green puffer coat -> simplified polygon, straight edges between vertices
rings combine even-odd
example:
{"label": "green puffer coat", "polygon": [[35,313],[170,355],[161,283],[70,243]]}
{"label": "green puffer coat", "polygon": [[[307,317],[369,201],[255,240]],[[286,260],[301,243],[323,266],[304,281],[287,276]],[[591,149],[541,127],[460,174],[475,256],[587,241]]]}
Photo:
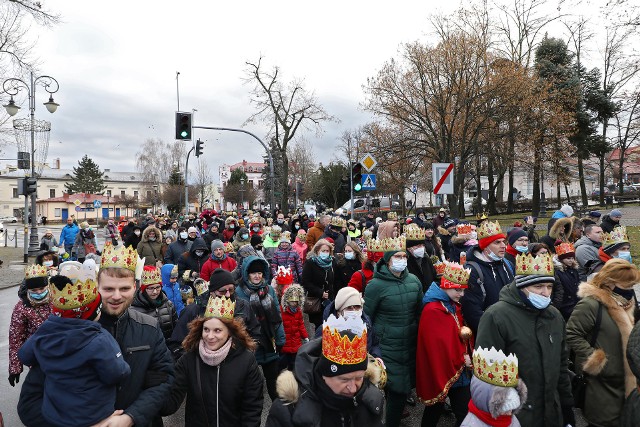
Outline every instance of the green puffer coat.
{"label": "green puffer coat", "polygon": [[421,302],[423,297],[421,281],[405,269],[401,275],[397,277],[391,273],[386,264],[381,260],[375,267],[373,279],[366,286],[364,298],[364,310],[373,323],[376,333],[379,337],[382,357],[387,369],[388,379],[386,389],[402,394],[407,394],[415,385],[415,373],[417,337],[419,319],[422,306]]}
{"label": "green puffer coat", "polygon": [[[577,304],[567,324],[567,339],[569,347],[576,353],[575,364],[577,369],[588,374],[585,395],[585,407],[583,413],[589,424],[606,427],[617,427],[626,396],[637,386],[635,377],[627,365],[625,356],[627,347],[627,341],[633,327],[633,318],[634,304],[628,301],[626,309],[619,304],[626,302],[625,298],[613,294],[610,290],[596,287],[586,282],[580,285],[578,295],[581,299]],[[601,322],[594,349],[589,345],[594,329],[599,304],[603,306]]]}
{"label": "green puffer coat", "polygon": [[[636,388],[631,393],[626,400],[621,417],[620,424],[621,427],[635,427],[640,419],[640,388]],[[627,347],[627,358],[630,369],[634,374],[639,384],[640,384],[640,323],[636,323],[630,335]]]}
{"label": "green puffer coat", "polygon": [[527,401],[517,416],[523,426],[532,427],[559,427],[563,425],[562,406],[573,406],[573,401],[568,366],[568,352],[562,315],[555,307],[550,306],[542,310],[537,309],[524,302],[523,296],[513,282],[501,290],[498,302],[487,309],[481,318],[475,343],[477,347],[489,348],[494,347],[502,351],[506,354],[513,353],[519,358],[519,375],[528,388],[528,397]]}

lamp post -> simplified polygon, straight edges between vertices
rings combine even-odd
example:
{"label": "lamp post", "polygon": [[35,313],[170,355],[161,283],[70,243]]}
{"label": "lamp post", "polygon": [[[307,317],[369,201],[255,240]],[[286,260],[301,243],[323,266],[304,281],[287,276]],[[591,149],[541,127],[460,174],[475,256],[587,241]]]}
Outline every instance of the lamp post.
{"label": "lamp post", "polygon": [[153,186],[154,191],[153,200],[153,205],[152,207],[154,215],[155,215],[155,206],[157,202],[158,192],[158,186],[159,185],[155,184]]}
{"label": "lamp post", "polygon": [[[32,178],[37,178],[35,171],[35,131],[34,127],[35,117],[35,94],[37,85],[41,85],[50,96],[48,101],[43,104],[50,113],[54,113],[59,105],[54,102],[52,94],[57,92],[59,88],[57,80],[50,76],[45,75],[36,77],[31,71],[29,83],[17,78],[9,78],[3,82],[3,91],[10,95],[10,101],[4,107],[10,116],[16,115],[20,108],[14,101],[13,96],[18,94],[21,90],[26,89],[29,100],[30,122],[31,174]],[[37,191],[31,194],[31,233],[30,231],[28,254],[35,255],[39,250],[39,244],[36,213],[36,207]]]}
{"label": "lamp post", "polygon": [[241,204],[243,211],[244,209],[244,191],[245,191],[244,187],[245,183],[245,179],[243,178],[240,179],[241,186],[240,190],[239,190],[241,194]]}

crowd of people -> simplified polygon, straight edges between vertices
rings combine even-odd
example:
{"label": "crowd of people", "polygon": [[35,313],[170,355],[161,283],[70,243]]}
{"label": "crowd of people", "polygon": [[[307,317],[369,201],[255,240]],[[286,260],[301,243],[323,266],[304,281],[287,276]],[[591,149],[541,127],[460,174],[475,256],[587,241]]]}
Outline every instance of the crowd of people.
{"label": "crowd of people", "polygon": [[14,387],[28,365],[18,405],[19,417],[26,426],[158,426],[185,403],[185,426],[261,426],[265,390],[271,402],[266,426],[399,426],[408,413],[406,405],[424,405],[421,426],[436,426],[445,412],[453,413],[456,426],[576,426],[574,408],[580,408],[590,426],[636,426],[640,415],[638,302],[633,287],[640,282],[640,273],[630,256],[630,242],[618,208],[603,216],[596,210],[579,219],[567,204],[552,215],[546,230],[536,228],[536,218],[526,217],[506,229],[483,214],[472,222],[450,218],[444,207],[432,219],[419,209],[416,216],[401,219],[394,211],[377,218],[372,213],[356,220],[331,212],[316,215],[257,212],[225,213],[208,210],[176,220],[163,216],[109,220],[104,229],[104,248],[101,252],[92,226],[69,219],[57,240],[50,231],[43,236],[40,255],[26,269],[10,324],[9,383]]}

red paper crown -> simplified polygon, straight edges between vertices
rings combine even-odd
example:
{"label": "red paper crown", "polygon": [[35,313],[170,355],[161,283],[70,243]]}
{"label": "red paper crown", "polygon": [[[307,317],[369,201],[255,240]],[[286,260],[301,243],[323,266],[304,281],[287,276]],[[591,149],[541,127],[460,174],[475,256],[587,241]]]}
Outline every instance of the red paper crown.
{"label": "red paper crown", "polygon": [[[334,363],[342,365],[353,365],[358,364],[367,359],[367,330],[366,326],[360,317],[355,318],[351,317],[347,318],[331,315],[323,322],[322,345],[322,351],[325,358]],[[354,335],[351,340],[347,334],[350,331]]]}
{"label": "red paper crown", "polygon": [[279,266],[277,271],[276,278],[276,283],[279,285],[289,285],[293,283],[293,277],[291,269],[287,267]]}
{"label": "red paper crown", "polygon": [[575,254],[575,248],[573,244],[564,242],[555,247],[556,255],[559,256],[570,253]]}
{"label": "red paper crown", "polygon": [[443,277],[441,279],[441,283],[440,287],[443,289],[463,289],[468,287],[467,283],[469,279],[471,270],[463,268],[463,266],[457,263],[453,262],[447,262],[449,263],[444,263],[445,265]]}
{"label": "red paper crown", "polygon": [[457,230],[457,233],[460,235],[464,235],[469,234],[472,232],[472,228],[471,224],[469,224],[461,223],[456,226]]}
{"label": "red paper crown", "polygon": [[441,276],[444,274],[446,266],[445,263],[441,262],[439,262],[433,265],[436,271],[437,275]]}

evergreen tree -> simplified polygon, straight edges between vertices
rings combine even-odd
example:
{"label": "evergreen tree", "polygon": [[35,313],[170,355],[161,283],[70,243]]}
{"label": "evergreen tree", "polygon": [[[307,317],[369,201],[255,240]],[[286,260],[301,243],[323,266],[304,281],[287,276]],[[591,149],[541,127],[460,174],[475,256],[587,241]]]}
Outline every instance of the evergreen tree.
{"label": "evergreen tree", "polygon": [[82,159],[78,163],[78,167],[74,167],[73,170],[74,175],[71,183],[65,183],[66,192],[70,194],[77,193],[84,193],[95,194],[103,192],[106,188],[104,184],[103,173],[95,162],[86,155],[84,155]]}
{"label": "evergreen tree", "polygon": [[[162,197],[163,201],[166,205],[168,210],[173,213],[180,212],[183,206],[184,182],[184,177],[177,165],[174,165],[171,170],[166,186],[163,191]],[[191,197],[191,191],[190,193],[190,199]]]}

